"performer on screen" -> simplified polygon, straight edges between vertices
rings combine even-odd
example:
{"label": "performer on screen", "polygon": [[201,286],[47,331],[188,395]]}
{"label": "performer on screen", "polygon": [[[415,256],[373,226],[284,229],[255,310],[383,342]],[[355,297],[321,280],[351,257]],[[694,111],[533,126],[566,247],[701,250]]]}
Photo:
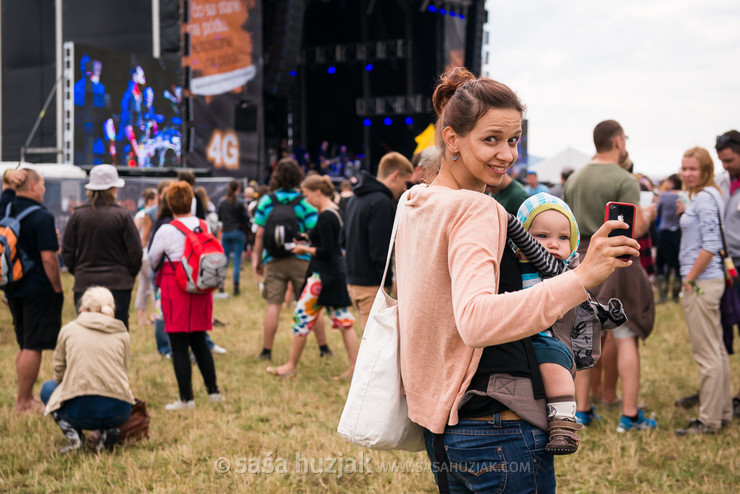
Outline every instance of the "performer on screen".
{"label": "performer on screen", "polygon": [[81,77],[74,85],[75,121],[77,129],[81,130],[82,142],[81,150],[76,153],[75,162],[79,164],[98,164],[103,162],[105,149],[103,142],[103,123],[106,114],[105,110],[110,107],[110,98],[106,91],[105,86],[101,81],[102,63],[97,60],[93,60],[85,53],[80,60]]}
{"label": "performer on screen", "polygon": [[153,88],[147,86],[144,90],[144,112],[143,117],[146,137],[150,139],[155,137],[159,130],[160,125],[164,122],[165,118],[162,114],[158,114],[154,106],[154,98],[155,94]]}
{"label": "performer on screen", "polygon": [[143,116],[143,88],[146,83],[145,73],[141,66],[136,66],[131,72],[131,80],[129,81],[128,88],[124,93],[121,102],[121,109],[120,122],[117,137],[117,143],[120,151],[119,154],[123,156],[128,156],[128,166],[137,166],[140,153],[139,146],[139,140],[145,131]]}

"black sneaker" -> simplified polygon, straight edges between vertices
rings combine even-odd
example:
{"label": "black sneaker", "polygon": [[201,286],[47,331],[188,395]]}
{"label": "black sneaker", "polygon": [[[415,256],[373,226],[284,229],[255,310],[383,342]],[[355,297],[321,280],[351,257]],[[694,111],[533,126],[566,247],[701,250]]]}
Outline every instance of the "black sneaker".
{"label": "black sneaker", "polygon": [[63,454],[83,449],[84,445],[84,435],[82,430],[76,428],[59,416],[58,412],[52,412],[51,415],[64,434],[67,441],[66,446],[60,449],[60,453]]}
{"label": "black sneaker", "polygon": [[99,441],[96,447],[96,451],[100,452],[104,449],[107,451],[112,451],[115,445],[119,443],[120,437],[120,432],[118,428],[111,428],[102,431],[100,437]]}
{"label": "black sneaker", "polygon": [[709,426],[704,424],[698,419],[694,419],[689,422],[686,428],[682,429],[677,429],[674,431],[676,435],[685,435],[708,434],[713,434],[717,432],[715,428]]}
{"label": "black sneaker", "polygon": [[320,358],[322,358],[326,356],[329,357],[334,356],[333,351],[327,346],[324,348],[319,348],[320,350]]}
{"label": "black sneaker", "polygon": [[269,360],[271,360],[271,350],[263,349],[261,353],[258,355],[258,359],[262,361]]}
{"label": "black sneaker", "polygon": [[699,404],[700,399],[698,393],[693,395],[692,395],[681,398],[675,401],[675,406],[683,408],[691,408]]}
{"label": "black sneaker", "polygon": [[84,436],[81,430],[73,429],[69,429],[64,431],[67,442],[66,446],[60,449],[60,454],[65,454],[76,451],[82,450],[84,446]]}

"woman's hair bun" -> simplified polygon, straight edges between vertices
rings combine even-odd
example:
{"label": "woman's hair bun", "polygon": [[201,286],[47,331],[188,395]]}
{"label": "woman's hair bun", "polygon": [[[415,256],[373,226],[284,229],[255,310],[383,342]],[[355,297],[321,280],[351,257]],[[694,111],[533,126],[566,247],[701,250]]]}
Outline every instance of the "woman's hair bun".
{"label": "woman's hair bun", "polygon": [[318,190],[325,196],[329,197],[333,197],[336,192],[334,185],[330,177],[316,174],[307,176],[301,183],[301,186],[313,191]]}
{"label": "woman's hair bun", "polygon": [[475,81],[475,77],[466,67],[455,67],[445,73],[440,77],[440,81],[432,97],[433,105],[436,115],[440,117],[446,104],[453,96],[459,87],[468,82]]}

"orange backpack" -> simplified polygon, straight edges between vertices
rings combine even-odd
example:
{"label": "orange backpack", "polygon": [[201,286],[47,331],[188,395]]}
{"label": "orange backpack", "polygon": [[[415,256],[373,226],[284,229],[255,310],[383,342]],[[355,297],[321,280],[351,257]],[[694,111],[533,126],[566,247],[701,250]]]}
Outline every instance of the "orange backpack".
{"label": "orange backpack", "polygon": [[21,221],[27,216],[42,207],[37,205],[28,207],[24,210],[15,218],[11,216],[11,212],[12,202],[7,205],[5,216],[0,221],[0,288],[6,288],[18,282],[28,270],[32,268],[33,263],[19,247],[19,239],[21,228]]}

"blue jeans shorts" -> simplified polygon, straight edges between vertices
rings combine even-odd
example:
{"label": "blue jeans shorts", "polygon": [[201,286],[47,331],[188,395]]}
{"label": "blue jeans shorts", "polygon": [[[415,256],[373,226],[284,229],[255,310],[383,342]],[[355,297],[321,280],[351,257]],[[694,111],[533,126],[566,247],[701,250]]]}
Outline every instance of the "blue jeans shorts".
{"label": "blue jeans shorts", "polygon": [[532,342],[536,359],[538,364],[548,363],[552,363],[560,365],[569,371],[573,368],[574,362],[573,355],[567,346],[561,341],[553,336],[547,336],[539,333],[532,336]]}
{"label": "blue jeans shorts", "polygon": [[433,434],[425,430],[425,444],[436,482],[441,469],[447,469],[448,484],[451,493],[483,492],[490,493],[555,493],[556,483],[553,456],[544,450],[548,437],[547,433],[522,420],[501,421],[499,414],[493,414],[493,421],[461,419],[456,426],[447,426],[443,438],[447,461],[446,465],[439,465],[436,461]]}

